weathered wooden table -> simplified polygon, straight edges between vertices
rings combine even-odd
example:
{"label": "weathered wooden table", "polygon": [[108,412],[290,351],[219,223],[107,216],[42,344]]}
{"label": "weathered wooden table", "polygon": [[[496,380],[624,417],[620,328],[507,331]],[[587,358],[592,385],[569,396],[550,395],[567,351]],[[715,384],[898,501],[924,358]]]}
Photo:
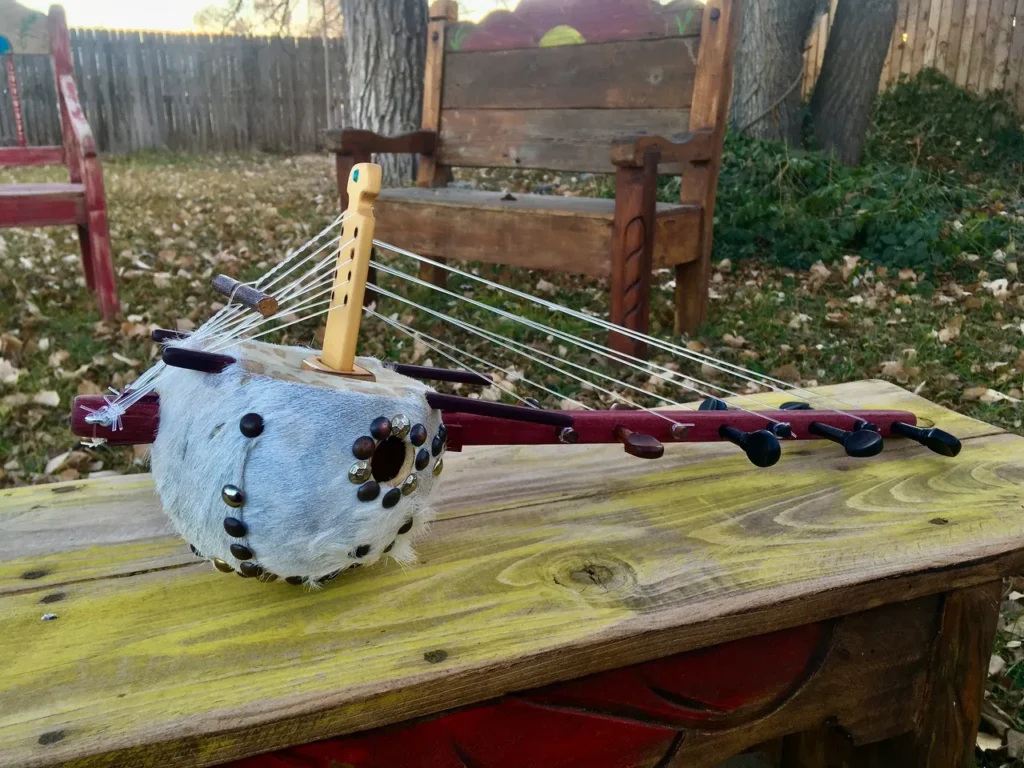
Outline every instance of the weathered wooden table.
{"label": "weathered wooden table", "polygon": [[825,390],[857,406],[907,408],[965,438],[959,459],[943,459],[908,441],[891,440],[880,458],[849,460],[831,443],[790,444],[776,468],[756,471],[731,445],[672,446],[657,463],[628,458],[618,447],[481,449],[450,457],[442,514],[413,569],[380,566],[343,577],[320,592],[223,576],[195,560],[170,532],[145,475],[0,491],[0,765],[210,765],[266,753],[239,763],[250,766],[711,766],[754,745],[782,738],[776,757],[785,765],[969,766],[1000,597],[1000,577],[1024,571],[1024,439],[942,409],[886,383],[864,382]]}

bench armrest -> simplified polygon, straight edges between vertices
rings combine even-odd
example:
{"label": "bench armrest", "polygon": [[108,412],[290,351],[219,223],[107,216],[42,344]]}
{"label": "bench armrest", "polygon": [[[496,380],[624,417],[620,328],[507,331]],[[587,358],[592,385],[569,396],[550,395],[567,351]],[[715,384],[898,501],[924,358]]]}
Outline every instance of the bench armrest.
{"label": "bench armrest", "polygon": [[698,131],[693,133],[680,135],[671,139],[659,136],[637,136],[627,139],[612,142],[611,157],[612,164],[619,167],[643,167],[645,155],[649,152],[658,152],[658,164],[694,163],[709,162],[714,154],[712,131]]}
{"label": "bench armrest", "polygon": [[64,104],[75,147],[79,156],[85,158],[96,156],[96,147],[91,129],[87,121],[79,99],[76,85],[71,75],[62,75],[59,77],[60,99]]}
{"label": "bench armrest", "polygon": [[437,136],[433,131],[421,130],[391,137],[381,135],[371,131],[356,129],[337,129],[326,132],[326,144],[329,151],[344,155],[360,155],[367,156],[373,153],[406,153],[426,155],[434,154]]}

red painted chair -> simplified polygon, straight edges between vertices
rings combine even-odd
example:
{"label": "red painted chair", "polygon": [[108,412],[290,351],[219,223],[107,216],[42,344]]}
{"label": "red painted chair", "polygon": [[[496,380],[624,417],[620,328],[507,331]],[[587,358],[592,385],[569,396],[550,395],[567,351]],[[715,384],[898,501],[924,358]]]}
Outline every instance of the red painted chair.
{"label": "red painted chair", "polygon": [[[0,15],[0,57],[4,58],[17,132],[18,147],[0,147],[0,167],[66,164],[69,170],[69,183],[0,184],[0,227],[77,225],[86,281],[89,288],[97,294],[100,312],[105,319],[118,314],[119,305],[111,254],[102,171],[92,133],[81,106],[73,76],[69,37],[63,7],[52,6],[47,17],[14,4],[6,4]],[[13,60],[14,53],[48,53],[52,56],[57,88],[63,145],[27,147]]]}

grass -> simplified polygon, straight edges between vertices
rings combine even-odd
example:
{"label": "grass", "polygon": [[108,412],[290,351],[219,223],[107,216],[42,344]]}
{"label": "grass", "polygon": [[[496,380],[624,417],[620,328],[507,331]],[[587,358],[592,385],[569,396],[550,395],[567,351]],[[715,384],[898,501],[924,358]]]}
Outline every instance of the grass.
{"label": "grass", "polygon": [[[1017,245],[1024,237],[1021,167],[1013,155],[1020,133],[1013,124],[973,130],[981,137],[957,155],[952,130],[969,130],[955,121],[982,113],[994,124],[1007,119],[997,108],[923,78],[888,95],[880,107],[864,166],[845,170],[822,154],[729,139],[717,212],[710,322],[686,344],[804,386],[876,377],[893,381],[943,405],[1023,435],[1021,403],[1024,386],[1024,285],[1019,278]],[[74,395],[123,386],[147,368],[160,352],[148,336],[155,326],[188,329],[203,322],[219,304],[208,283],[216,272],[249,277],[265,269],[327,222],[338,207],[331,163],[324,157],[220,156],[196,157],[157,153],[105,161],[114,256],[124,313],[115,323],[101,323],[81,275],[77,243],[70,229],[4,230],[0,239],[0,487],[143,470],[143,458],[130,449],[80,447],[67,429],[67,413]],[[1007,663],[991,680],[988,718],[1024,732],[1024,622],[1018,597],[1008,594],[996,653]],[[601,316],[607,316],[606,285],[595,280],[476,265],[477,275]],[[599,390],[561,379],[470,336],[454,337],[439,324],[394,301],[384,301],[378,310],[533,377],[558,393],[607,407],[613,400]],[[415,301],[526,342],[539,351],[593,367],[591,356],[445,297],[414,288],[403,292]],[[498,189],[608,194],[605,178],[536,173],[460,173],[462,182]],[[362,352],[443,366],[449,362],[374,321],[365,323]],[[652,297],[653,334],[671,337],[673,273],[657,272]],[[585,324],[506,300],[507,310],[586,336]],[[62,179],[61,168],[0,171],[0,183]],[[452,278],[449,289],[480,301],[499,303],[500,295],[464,278]],[[315,322],[294,326],[280,342],[313,343],[317,330]],[[655,393],[658,384],[637,373],[628,382]],[[1003,765],[1006,753],[982,755],[979,764]],[[673,180],[664,180],[662,198],[678,194]],[[954,104],[939,109],[933,101],[940,97]],[[556,406],[559,396],[538,396]],[[523,390],[510,374],[507,386]]]}

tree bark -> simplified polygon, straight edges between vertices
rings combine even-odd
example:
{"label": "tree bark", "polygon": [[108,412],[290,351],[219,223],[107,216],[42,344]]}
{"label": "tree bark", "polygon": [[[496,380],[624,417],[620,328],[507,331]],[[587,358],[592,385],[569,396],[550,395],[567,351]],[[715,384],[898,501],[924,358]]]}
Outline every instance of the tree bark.
{"label": "tree bark", "polygon": [[736,54],[731,119],[734,128],[752,137],[771,140],[784,140],[795,146],[801,142],[800,106],[801,100],[800,86],[804,64],[803,54],[808,34],[814,21],[824,9],[822,0],[747,0],[742,3],[742,30]]}
{"label": "tree bark", "polygon": [[820,146],[827,150],[834,150],[843,163],[853,165],[859,163],[863,149],[881,74],[897,18],[897,0],[840,0],[825,52],[822,68],[811,101],[814,135]]}
{"label": "tree bark", "polygon": [[[417,130],[420,124],[428,10],[426,0],[340,0],[343,17],[347,82],[343,121],[347,127],[368,129],[385,135]],[[406,184],[414,178],[414,157],[410,155],[382,155],[373,159],[383,167],[385,183],[391,185]]]}

